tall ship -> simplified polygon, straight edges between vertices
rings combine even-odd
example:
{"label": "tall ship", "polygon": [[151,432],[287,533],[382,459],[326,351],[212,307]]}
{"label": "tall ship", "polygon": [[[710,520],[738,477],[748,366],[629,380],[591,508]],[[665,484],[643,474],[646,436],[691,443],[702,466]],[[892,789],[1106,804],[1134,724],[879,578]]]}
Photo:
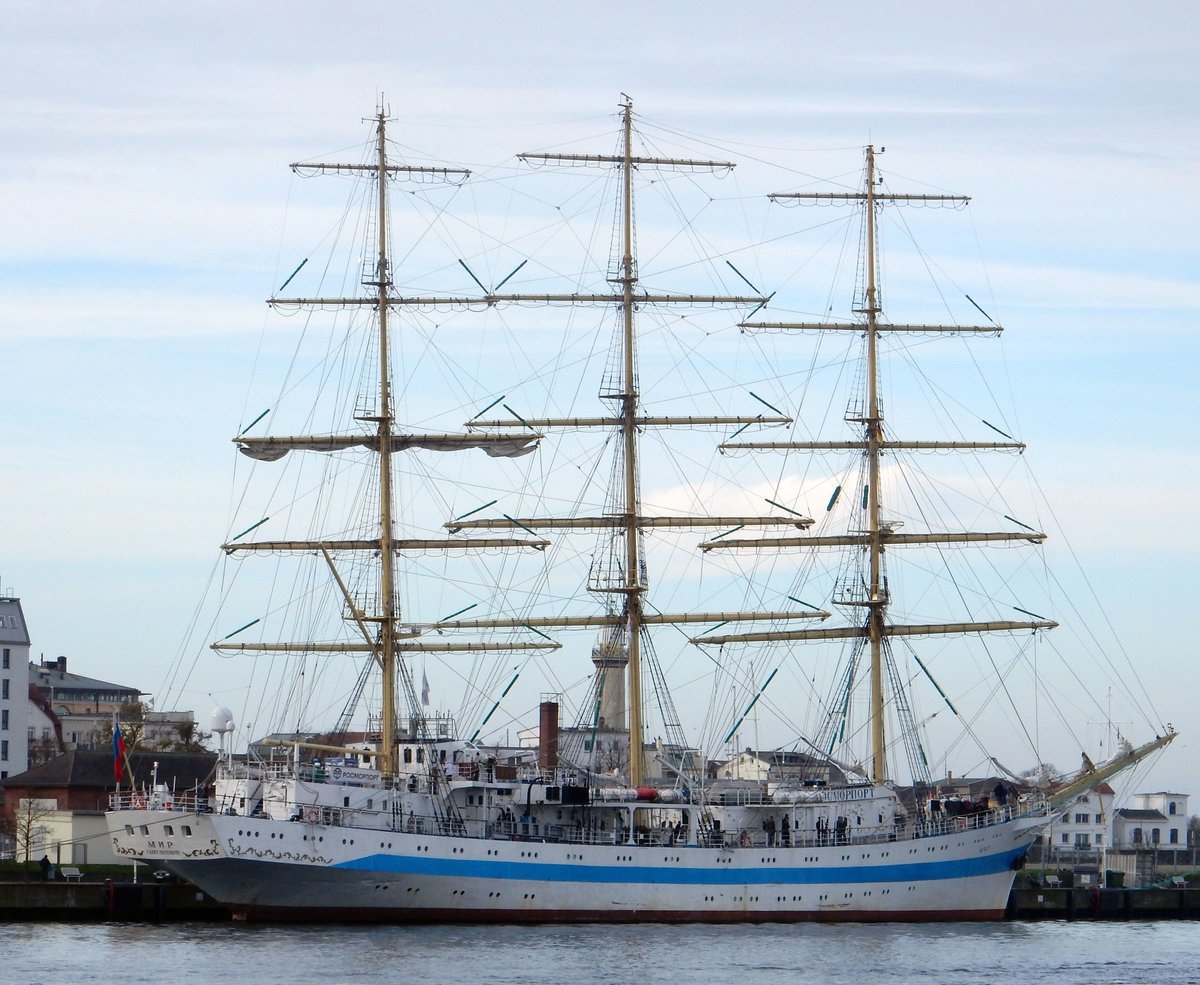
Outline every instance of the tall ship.
{"label": "tall ship", "polygon": [[[213,649],[295,677],[267,688],[284,723],[246,751],[235,750],[239,716],[264,735],[267,712],[213,712],[221,752],[210,787],[179,791],[168,782],[116,791],[106,818],[117,855],[184,878],[242,919],[365,922],[747,922],[988,920],[1002,918],[1014,878],[1036,836],[1081,795],[1160,749],[1175,736],[1167,727],[1137,749],[1125,742],[1070,776],[1041,765],[1020,774],[991,760],[1002,781],[970,801],[944,795],[926,737],[930,717],[959,713],[934,671],[960,639],[1039,640],[1058,624],[1017,605],[1019,620],[990,610],[972,584],[903,604],[896,556],[941,557],[1000,547],[1040,555],[1044,533],[1010,516],[1000,529],[961,529],[888,495],[905,482],[895,463],[918,455],[1020,455],[1025,446],[1006,433],[925,440],[899,436],[885,416],[886,355],[913,360],[921,343],[998,335],[998,325],[893,324],[881,303],[879,221],[885,209],[908,205],[961,207],[964,197],[888,191],[870,146],[855,187],[773,193],[776,205],[818,205],[857,216],[853,298],[845,318],[779,320],[780,294],[761,291],[728,253],[719,273],[737,288],[708,294],[659,286],[693,269],[673,261],[679,241],[663,246],[653,284],[641,275],[636,192],[652,183],[681,198],[733,163],[661,153],[643,141],[626,97],[612,151],[522,154],[519,160],[559,183],[546,201],[572,235],[593,236],[570,184],[582,170],[601,172],[611,206],[608,256],[566,279],[532,253],[485,272],[476,256],[496,257],[491,229],[471,232],[483,246],[434,271],[472,289],[427,293],[398,274],[434,228],[394,230],[392,200],[410,180],[446,189],[424,200],[439,218],[476,178],[465,169],[405,163],[380,108],[368,151],[358,162],[293,164],[297,174],[343,176],[366,189],[350,226],[365,245],[340,290],[269,301],[311,335],[325,317],[341,326],[324,336],[325,366],[356,366],[306,418],[306,433],[259,434],[277,415],[260,413],[234,439],[257,473],[298,460],[320,463],[282,489],[282,510],[234,527],[222,549],[230,565],[262,563],[275,573],[257,584],[267,615],[221,636]],[[851,392],[835,438],[819,436],[812,405],[795,414],[751,387],[789,394],[783,378],[733,357],[710,360],[711,376],[684,400],[674,354],[700,346],[707,324],[719,323],[734,342],[769,336],[773,349],[801,347],[808,335],[852,345],[836,374]],[[768,704],[794,723],[770,775],[747,774],[742,750]],[[488,367],[501,362],[568,379],[569,398],[496,388]],[[514,741],[495,727],[536,669],[551,681],[537,699],[538,726]],[[429,706],[429,670],[461,678],[477,728]],[[690,741],[667,679],[682,678],[693,706],[703,688],[705,743]],[[471,350],[474,370],[452,369],[443,388],[417,392],[415,380],[453,349]],[[246,639],[287,614],[309,627],[304,638]],[[721,475],[720,483],[672,484],[662,475],[696,466]],[[827,483],[814,512],[815,488],[779,479],[794,465]],[[335,698],[314,696],[348,666],[351,683]],[[836,653],[821,681],[806,662],[817,650]],[[912,618],[950,598],[963,604],[951,616]],[[516,238],[546,244],[537,229],[517,223]],[[421,424],[465,409],[456,428]],[[449,257],[464,246],[448,232],[436,244]],[[742,479],[757,490],[740,498],[728,492]],[[933,696],[937,711],[922,720],[917,705]],[[350,493],[326,493],[353,473]],[[558,352],[536,350],[558,331]],[[1001,681],[1024,662],[995,668]],[[300,387],[296,369],[280,398]]]}

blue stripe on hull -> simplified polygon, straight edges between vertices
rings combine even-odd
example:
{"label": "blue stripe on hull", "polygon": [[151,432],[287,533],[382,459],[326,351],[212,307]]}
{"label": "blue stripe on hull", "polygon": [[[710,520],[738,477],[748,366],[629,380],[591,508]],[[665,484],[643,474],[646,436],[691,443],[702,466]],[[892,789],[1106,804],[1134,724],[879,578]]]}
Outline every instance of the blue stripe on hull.
{"label": "blue stripe on hull", "polygon": [[353,870],[461,878],[607,884],[707,885],[793,885],[875,883],[959,879],[1011,870],[1015,861],[1026,853],[1025,846],[990,855],[956,860],[899,862],[880,865],[816,865],[799,867],[765,864],[751,868],[726,866],[701,868],[610,864],[582,865],[527,861],[476,860],[375,854],[331,867]]}

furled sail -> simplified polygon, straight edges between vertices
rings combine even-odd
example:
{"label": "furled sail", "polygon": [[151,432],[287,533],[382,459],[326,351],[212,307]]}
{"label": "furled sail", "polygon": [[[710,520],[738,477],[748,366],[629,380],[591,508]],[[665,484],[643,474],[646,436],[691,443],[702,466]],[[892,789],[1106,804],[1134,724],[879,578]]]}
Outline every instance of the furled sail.
{"label": "furled sail", "polygon": [[[491,457],[516,458],[535,451],[542,435],[534,434],[516,436],[481,434],[406,434],[396,433],[389,437],[389,450],[393,452],[416,449],[446,452],[468,449],[481,449]],[[277,461],[293,450],[303,450],[327,453],[357,447],[376,449],[379,443],[379,436],[367,434],[288,436],[254,438],[242,436],[234,439],[243,454],[260,461]]]}

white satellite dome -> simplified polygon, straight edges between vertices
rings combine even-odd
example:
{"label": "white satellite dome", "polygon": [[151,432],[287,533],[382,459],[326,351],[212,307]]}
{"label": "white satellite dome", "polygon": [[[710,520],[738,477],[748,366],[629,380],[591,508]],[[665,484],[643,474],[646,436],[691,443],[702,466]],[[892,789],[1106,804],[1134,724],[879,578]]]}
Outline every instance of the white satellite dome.
{"label": "white satellite dome", "polygon": [[219,734],[223,734],[234,730],[234,720],[232,711],[224,706],[217,706],[210,713],[210,726],[212,731]]}

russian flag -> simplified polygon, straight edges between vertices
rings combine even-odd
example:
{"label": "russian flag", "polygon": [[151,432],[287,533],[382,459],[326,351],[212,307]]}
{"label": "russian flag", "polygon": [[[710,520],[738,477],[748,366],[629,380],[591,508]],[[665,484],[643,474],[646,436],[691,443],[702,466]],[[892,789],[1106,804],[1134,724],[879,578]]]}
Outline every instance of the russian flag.
{"label": "russian flag", "polygon": [[113,769],[115,781],[119,785],[123,778],[124,772],[125,748],[125,740],[120,730],[119,722],[114,721],[113,736],[113,754],[114,758]]}

